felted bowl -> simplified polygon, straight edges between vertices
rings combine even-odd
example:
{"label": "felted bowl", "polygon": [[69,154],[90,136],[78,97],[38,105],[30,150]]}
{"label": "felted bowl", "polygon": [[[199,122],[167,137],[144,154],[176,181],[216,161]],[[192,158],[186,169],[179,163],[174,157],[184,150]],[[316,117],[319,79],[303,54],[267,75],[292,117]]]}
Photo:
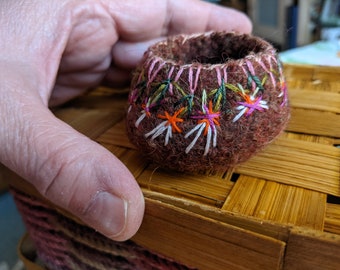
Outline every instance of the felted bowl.
{"label": "felted bowl", "polygon": [[211,32],[195,35],[180,35],[169,38],[150,47],[145,53],[142,61],[136,70],[131,86],[127,116],[127,130],[129,139],[145,156],[160,166],[179,171],[194,172],[212,170],[216,171],[225,170],[247,160],[280,134],[285,127],[290,117],[287,95],[287,90],[281,65],[278,59],[276,51],[268,42],[252,35],[221,32]]}

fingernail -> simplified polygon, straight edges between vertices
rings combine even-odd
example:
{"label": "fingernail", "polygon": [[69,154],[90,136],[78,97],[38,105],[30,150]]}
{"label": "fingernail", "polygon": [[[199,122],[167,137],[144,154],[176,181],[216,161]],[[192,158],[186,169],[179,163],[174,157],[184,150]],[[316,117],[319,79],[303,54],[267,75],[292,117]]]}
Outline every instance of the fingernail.
{"label": "fingernail", "polygon": [[108,237],[113,238],[118,235],[124,230],[126,222],[127,212],[127,207],[128,205],[126,201],[110,193],[106,192],[99,192],[94,199],[91,204],[86,210],[85,217],[86,221],[96,229]]}

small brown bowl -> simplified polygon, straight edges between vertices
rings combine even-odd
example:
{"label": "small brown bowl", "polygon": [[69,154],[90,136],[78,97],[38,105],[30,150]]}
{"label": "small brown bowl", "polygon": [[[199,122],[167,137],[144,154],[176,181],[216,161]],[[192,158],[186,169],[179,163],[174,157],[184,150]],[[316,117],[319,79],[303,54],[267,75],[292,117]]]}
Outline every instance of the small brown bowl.
{"label": "small brown bowl", "polygon": [[247,160],[280,134],[285,127],[290,117],[287,95],[287,90],[281,65],[277,57],[276,50],[267,42],[252,35],[221,32],[212,32],[194,35],[182,35],[171,37],[152,46],[147,50],[141,63],[135,73],[131,86],[127,116],[127,129],[129,138],[144,155],[162,167],[188,172],[212,170],[225,170]]}

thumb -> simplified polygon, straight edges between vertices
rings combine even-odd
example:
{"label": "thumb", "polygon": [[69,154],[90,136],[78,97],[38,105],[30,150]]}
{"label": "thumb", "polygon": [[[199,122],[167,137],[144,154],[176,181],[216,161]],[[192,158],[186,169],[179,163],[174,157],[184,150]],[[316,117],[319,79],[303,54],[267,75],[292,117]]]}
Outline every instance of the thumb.
{"label": "thumb", "polygon": [[142,194],[134,178],[125,166],[113,155],[103,147],[79,133],[63,122],[58,119],[48,110],[39,97],[30,92],[16,89],[29,89],[31,82],[23,83],[23,80],[12,80],[13,83],[8,83],[12,74],[8,74],[5,85],[0,86],[0,96],[6,106],[1,106],[0,153],[0,161],[34,185],[40,193],[53,203],[72,213],[92,227],[113,240],[125,240],[133,236],[140,226],[144,211],[144,202]]}

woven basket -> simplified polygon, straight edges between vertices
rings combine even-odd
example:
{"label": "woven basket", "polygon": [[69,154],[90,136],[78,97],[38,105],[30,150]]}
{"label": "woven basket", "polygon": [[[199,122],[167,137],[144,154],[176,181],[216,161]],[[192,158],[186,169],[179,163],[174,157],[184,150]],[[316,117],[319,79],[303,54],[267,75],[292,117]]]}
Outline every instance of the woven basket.
{"label": "woven basket", "polygon": [[8,176],[13,186],[13,193],[39,257],[48,269],[271,269],[339,269],[340,259],[340,148],[336,147],[340,145],[340,68],[297,66],[285,66],[292,113],[291,120],[284,134],[260,153],[235,169],[219,173],[208,172],[204,175],[191,175],[166,171],[146,162],[128,141],[125,133],[124,120],[127,96],[102,88],[76,101],[68,107],[57,110],[55,114],[81,132],[100,143],[120,158],[132,172],[141,186],[146,199],[146,211],[143,223],[138,233],[131,241],[117,243],[105,238],[84,225],[74,217],[44,200],[32,187],[18,177]]}

